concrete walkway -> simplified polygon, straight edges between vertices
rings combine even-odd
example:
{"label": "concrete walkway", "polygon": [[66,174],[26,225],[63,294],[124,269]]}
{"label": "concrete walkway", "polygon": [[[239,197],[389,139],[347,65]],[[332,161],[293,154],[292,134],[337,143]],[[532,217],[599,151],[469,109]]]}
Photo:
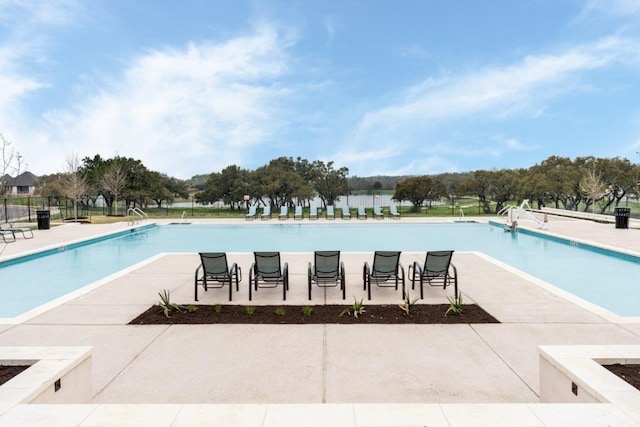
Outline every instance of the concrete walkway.
{"label": "concrete walkway", "polygon": [[[79,297],[16,324],[0,325],[0,346],[93,346],[93,403],[217,403],[228,404],[419,403],[537,403],[539,395],[537,346],[559,344],[640,344],[640,320],[619,322],[541,287],[516,271],[473,252],[456,252],[454,260],[460,275],[460,286],[465,303],[476,302],[502,323],[496,324],[452,325],[215,325],[127,326],[128,322],[157,301],[159,289],[170,289],[175,303],[193,303],[193,273],[199,262],[197,254],[162,254]],[[550,233],[576,240],[593,242],[640,255],[640,230],[617,230],[611,225],[560,218],[550,218]],[[0,259],[46,247],[127,228],[122,224],[98,226],[66,225],[36,232],[36,238],[6,245]],[[308,305],[306,290],[306,269],[312,253],[283,253],[290,268],[290,290],[286,304]],[[361,274],[363,262],[372,260],[372,253],[344,253],[347,275],[347,304],[364,296]],[[231,261],[239,264],[245,274],[240,293],[234,295],[234,304],[248,304],[248,274],[252,254],[229,254]],[[252,304],[282,304],[280,290],[260,289]],[[344,304],[335,289],[315,291],[313,304]],[[402,293],[375,287],[373,303],[398,303]],[[227,304],[227,292],[213,289],[201,295],[201,304]],[[424,303],[446,303],[451,291],[429,287]],[[402,253],[402,262],[406,267],[415,260],[423,261],[424,253]]]}

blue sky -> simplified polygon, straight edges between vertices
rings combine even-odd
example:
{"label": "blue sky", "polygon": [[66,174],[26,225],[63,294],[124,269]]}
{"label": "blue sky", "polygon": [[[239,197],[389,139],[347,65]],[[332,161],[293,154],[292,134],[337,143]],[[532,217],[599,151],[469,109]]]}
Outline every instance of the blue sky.
{"label": "blue sky", "polygon": [[0,131],[22,154],[30,170],[38,175],[64,171],[67,158],[100,155],[107,158],[117,155],[140,159],[148,168],[180,178],[217,171],[232,163],[252,170],[279,156],[328,161],[350,168],[350,176],[431,174],[482,169],[528,167],[552,155],[569,156],[625,157],[639,163],[640,139],[640,2],[636,0],[395,0],[199,1],[119,0],[0,0]]}

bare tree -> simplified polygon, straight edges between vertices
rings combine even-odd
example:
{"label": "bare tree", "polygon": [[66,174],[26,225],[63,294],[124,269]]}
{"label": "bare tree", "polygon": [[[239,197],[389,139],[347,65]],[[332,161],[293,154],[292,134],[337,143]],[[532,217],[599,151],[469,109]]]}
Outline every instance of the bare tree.
{"label": "bare tree", "polygon": [[[23,159],[22,155],[11,146],[12,142],[6,139],[3,134],[0,133],[0,139],[2,160],[0,173],[0,179],[6,175],[11,174],[17,177],[20,173]],[[6,182],[0,180],[0,194],[4,194],[6,190]]]}
{"label": "bare tree", "polygon": [[112,163],[102,177],[101,184],[104,190],[112,194],[114,198],[115,211],[115,215],[118,215],[117,208],[117,204],[119,196],[127,183],[127,174],[122,166],[117,163]]}
{"label": "bare tree", "polygon": [[[602,180],[600,174],[591,169],[587,169],[579,183],[580,192],[592,203],[592,213],[594,212],[595,202],[603,197],[606,193],[607,185]],[[588,208],[588,204],[585,209],[586,211]]]}
{"label": "bare tree", "polygon": [[76,222],[78,219],[78,202],[85,197],[89,189],[89,185],[87,181],[80,172],[80,161],[77,155],[69,155],[66,159],[66,170],[60,181],[60,191],[63,196],[71,200],[74,205],[74,218]]}

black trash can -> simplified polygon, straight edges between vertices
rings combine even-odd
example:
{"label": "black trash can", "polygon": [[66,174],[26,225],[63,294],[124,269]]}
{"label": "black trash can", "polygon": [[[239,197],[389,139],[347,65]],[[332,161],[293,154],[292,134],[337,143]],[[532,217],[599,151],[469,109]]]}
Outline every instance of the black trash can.
{"label": "black trash can", "polygon": [[614,208],[615,223],[615,227],[619,229],[628,229],[629,224],[630,212],[630,208]]}
{"label": "black trash can", "polygon": [[48,210],[38,210],[37,213],[37,220],[38,230],[45,230],[50,228],[50,211]]}

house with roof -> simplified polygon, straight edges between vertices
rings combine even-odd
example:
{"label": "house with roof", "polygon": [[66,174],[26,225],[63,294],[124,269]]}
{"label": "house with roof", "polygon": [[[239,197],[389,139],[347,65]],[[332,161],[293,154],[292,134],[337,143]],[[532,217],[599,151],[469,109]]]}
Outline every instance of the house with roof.
{"label": "house with roof", "polygon": [[7,174],[1,177],[0,180],[1,188],[3,189],[2,194],[6,195],[17,196],[23,195],[24,196],[32,196],[35,191],[38,178],[30,172],[26,171],[14,178]]}

